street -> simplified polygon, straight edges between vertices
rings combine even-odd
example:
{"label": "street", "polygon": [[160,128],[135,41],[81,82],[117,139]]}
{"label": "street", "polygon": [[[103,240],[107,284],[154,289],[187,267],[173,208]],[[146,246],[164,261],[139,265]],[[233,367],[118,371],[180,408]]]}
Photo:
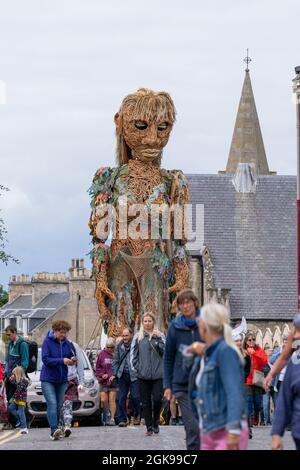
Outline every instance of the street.
{"label": "street", "polygon": [[[51,441],[49,437],[49,429],[45,428],[32,428],[28,435],[20,435],[20,433],[15,431],[2,431],[0,434],[0,450],[107,450],[185,450],[184,435],[184,428],[180,426],[161,426],[159,435],[154,435],[151,437],[145,437],[145,426],[140,426],[134,427],[129,425],[127,428],[109,427],[83,427],[73,428],[70,438],[64,438],[59,441]],[[253,429],[253,439],[249,441],[249,450],[270,450],[271,442],[270,432],[271,428],[268,426],[264,427],[258,427]],[[287,432],[284,439],[284,448],[290,450],[294,450],[294,444],[289,432]]]}

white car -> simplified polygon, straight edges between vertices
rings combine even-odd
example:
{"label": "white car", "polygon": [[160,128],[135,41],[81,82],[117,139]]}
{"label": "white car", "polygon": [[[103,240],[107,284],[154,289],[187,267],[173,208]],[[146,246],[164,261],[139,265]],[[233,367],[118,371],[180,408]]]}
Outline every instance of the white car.
{"label": "white car", "polygon": [[[85,352],[81,350],[84,367],[84,390],[79,392],[79,399],[73,402],[74,419],[77,420],[84,419],[93,420],[94,423],[100,425],[100,412],[99,389],[99,385],[89,360]],[[43,395],[40,379],[40,374],[42,366],[41,353],[41,348],[39,348],[38,355],[38,360],[37,371],[29,374],[28,375],[31,381],[27,390],[27,400],[30,413],[37,419],[46,417],[46,412],[47,408],[45,399]]]}

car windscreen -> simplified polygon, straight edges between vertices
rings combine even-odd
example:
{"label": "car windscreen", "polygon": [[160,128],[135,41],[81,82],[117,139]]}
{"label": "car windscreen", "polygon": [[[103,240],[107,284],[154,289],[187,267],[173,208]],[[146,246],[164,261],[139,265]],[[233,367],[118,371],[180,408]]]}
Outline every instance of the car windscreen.
{"label": "car windscreen", "polygon": [[[86,370],[90,370],[91,368],[89,364],[88,360],[85,354],[81,351],[79,353],[80,357],[82,360],[84,365],[84,369]],[[40,371],[41,371],[43,363],[42,362],[41,350],[39,347],[38,356],[37,370]]]}

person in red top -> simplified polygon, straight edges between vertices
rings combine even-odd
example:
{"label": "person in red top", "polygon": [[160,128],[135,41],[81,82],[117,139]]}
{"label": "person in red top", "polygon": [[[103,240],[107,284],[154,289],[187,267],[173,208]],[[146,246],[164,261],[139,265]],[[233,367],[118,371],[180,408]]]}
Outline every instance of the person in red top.
{"label": "person in red top", "polygon": [[0,387],[3,383],[3,371],[2,364],[0,361]]}
{"label": "person in red top", "polygon": [[250,331],[246,334],[243,347],[246,354],[250,357],[251,361],[251,367],[249,375],[246,378],[246,389],[248,408],[248,416],[250,425],[257,425],[258,421],[259,413],[262,407],[262,396],[264,392],[263,388],[253,384],[253,380],[254,370],[263,371],[268,361],[265,351],[260,347],[256,343],[255,334]]}

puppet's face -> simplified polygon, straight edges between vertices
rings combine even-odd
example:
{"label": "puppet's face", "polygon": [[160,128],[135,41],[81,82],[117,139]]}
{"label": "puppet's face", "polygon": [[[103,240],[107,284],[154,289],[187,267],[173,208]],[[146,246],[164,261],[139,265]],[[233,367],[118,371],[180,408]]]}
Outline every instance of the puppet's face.
{"label": "puppet's face", "polygon": [[[162,151],[168,141],[175,118],[176,111],[172,100],[169,94],[165,92],[156,92],[143,88],[124,98],[120,110],[115,116],[116,129],[119,142],[123,142],[130,151],[129,156],[125,148],[126,158],[123,155],[119,156],[119,162],[126,163],[130,157],[138,159],[145,162],[159,163]],[[123,150],[123,144],[118,147],[121,154]]]}
{"label": "puppet's face", "polygon": [[126,143],[129,147],[131,149],[132,157],[141,159],[140,160],[149,162],[155,160],[160,156],[163,149],[168,141],[172,126],[168,121],[157,121],[155,118],[150,120],[141,120],[133,119],[129,116],[125,115],[123,118],[123,135]]}

